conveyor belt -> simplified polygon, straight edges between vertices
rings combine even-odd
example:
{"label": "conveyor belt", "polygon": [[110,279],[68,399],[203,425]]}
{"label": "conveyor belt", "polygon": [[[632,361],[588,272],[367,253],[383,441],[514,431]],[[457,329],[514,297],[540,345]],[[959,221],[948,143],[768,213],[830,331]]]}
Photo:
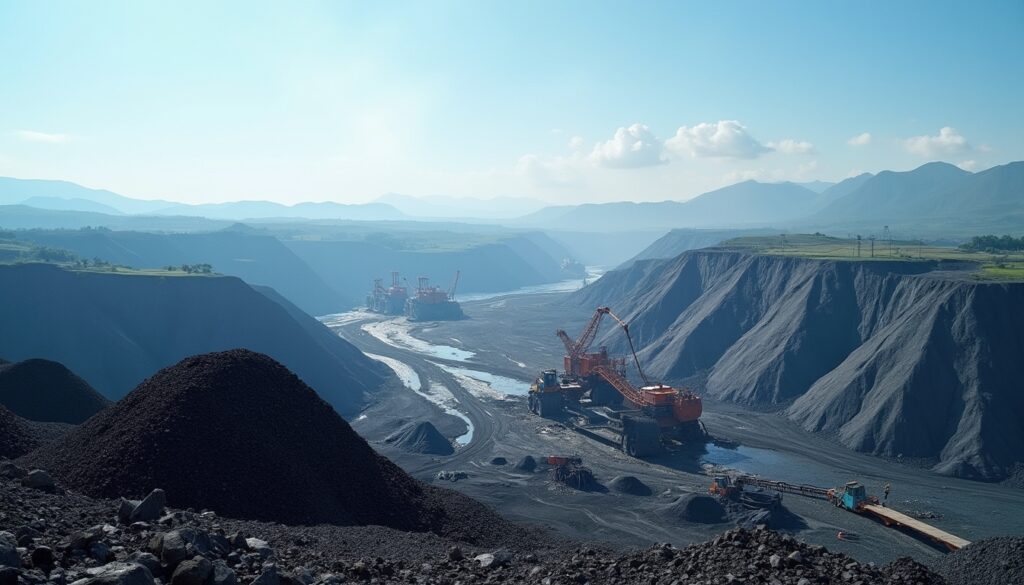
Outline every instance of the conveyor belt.
{"label": "conveyor belt", "polygon": [[971,544],[970,541],[961,538],[892,509],[878,505],[870,504],[863,506],[863,510],[877,516],[888,525],[897,524],[922,534],[944,545],[952,550],[957,550]]}

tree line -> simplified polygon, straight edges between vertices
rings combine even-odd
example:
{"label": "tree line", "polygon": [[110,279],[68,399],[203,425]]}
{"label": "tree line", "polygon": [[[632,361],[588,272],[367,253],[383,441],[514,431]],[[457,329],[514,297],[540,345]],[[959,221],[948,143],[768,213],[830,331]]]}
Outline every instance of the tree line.
{"label": "tree line", "polygon": [[1015,238],[1009,235],[998,236],[994,235],[986,235],[982,236],[975,236],[969,241],[961,245],[959,248],[970,251],[998,251],[1002,252],[1019,251],[1024,250],[1024,236],[1019,238]]}

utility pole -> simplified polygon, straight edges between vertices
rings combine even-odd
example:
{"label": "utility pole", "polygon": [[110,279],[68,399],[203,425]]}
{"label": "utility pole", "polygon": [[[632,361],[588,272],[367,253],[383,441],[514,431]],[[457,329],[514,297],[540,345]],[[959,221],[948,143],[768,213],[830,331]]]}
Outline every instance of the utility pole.
{"label": "utility pole", "polygon": [[870,242],[870,257],[874,259],[874,245],[876,237],[872,235],[868,238]]}
{"label": "utility pole", "polygon": [[856,235],[857,245],[856,247],[857,251],[857,257],[860,258],[861,256],[861,248],[862,236],[859,234]]}
{"label": "utility pole", "polygon": [[890,230],[888,225],[885,225],[883,232],[883,239],[888,242],[888,254],[891,258],[892,254],[892,239]]}

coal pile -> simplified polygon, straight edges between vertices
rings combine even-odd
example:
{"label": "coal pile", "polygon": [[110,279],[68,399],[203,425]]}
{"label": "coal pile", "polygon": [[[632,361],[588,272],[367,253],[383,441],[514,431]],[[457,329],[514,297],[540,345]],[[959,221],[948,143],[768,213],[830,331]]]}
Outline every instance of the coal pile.
{"label": "coal pile", "polygon": [[50,470],[63,485],[91,496],[141,498],[157,487],[166,490],[169,505],[213,510],[221,516],[297,524],[380,525],[407,530],[430,531],[469,540],[484,540],[514,529],[485,506],[458,494],[419,483],[386,459],[376,454],[327,403],[290,371],[267,356],[243,349],[191,357],[157,373],[112,407],[106,409],[56,443],[26,457],[24,463]]}
{"label": "coal pile", "polygon": [[30,359],[15,363],[0,365],[0,403],[22,418],[35,421],[80,424],[108,406],[109,402],[86,382],[60,363],[42,359]]}
{"label": "coal pile", "polygon": [[725,507],[721,504],[717,498],[704,494],[690,493],[678,497],[664,508],[666,517],[688,522],[710,524],[726,522],[728,519]]}
{"label": "coal pile", "polygon": [[551,477],[553,481],[566,485],[578,490],[585,491],[599,491],[605,489],[597,481],[591,469],[587,467],[575,464],[567,464],[554,467],[551,471]]}
{"label": "coal pile", "polygon": [[535,458],[530,455],[525,455],[514,467],[515,470],[524,472],[531,473],[535,471],[537,467],[537,462]]}
{"label": "coal pile", "polygon": [[417,423],[408,424],[386,438],[385,442],[406,451],[414,453],[437,455],[450,455],[454,453],[454,449],[451,443],[430,422],[425,421]]}
{"label": "coal pile", "polygon": [[37,448],[39,444],[28,423],[0,404],[0,459],[11,459],[19,457]]}
{"label": "coal pile", "polygon": [[608,487],[613,491],[629,495],[644,496],[648,496],[653,493],[650,487],[634,476],[617,476],[608,483]]}
{"label": "coal pile", "polygon": [[953,552],[941,559],[936,567],[937,571],[945,577],[951,585],[1003,585],[1024,583],[1024,537],[999,537],[976,542],[958,551]]}

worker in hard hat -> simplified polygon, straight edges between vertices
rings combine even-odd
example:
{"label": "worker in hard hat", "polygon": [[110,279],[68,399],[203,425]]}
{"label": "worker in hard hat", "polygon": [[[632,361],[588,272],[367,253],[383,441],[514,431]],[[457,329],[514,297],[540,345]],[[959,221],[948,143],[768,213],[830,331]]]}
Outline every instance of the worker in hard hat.
{"label": "worker in hard hat", "polygon": [[891,489],[891,485],[887,482],[884,487],[884,491],[883,506],[885,505],[884,502],[888,499]]}

